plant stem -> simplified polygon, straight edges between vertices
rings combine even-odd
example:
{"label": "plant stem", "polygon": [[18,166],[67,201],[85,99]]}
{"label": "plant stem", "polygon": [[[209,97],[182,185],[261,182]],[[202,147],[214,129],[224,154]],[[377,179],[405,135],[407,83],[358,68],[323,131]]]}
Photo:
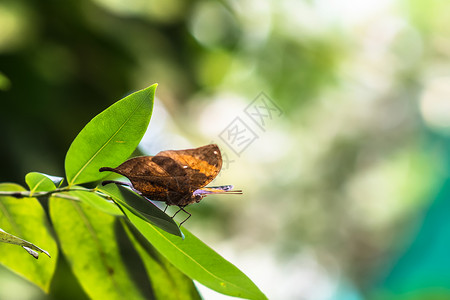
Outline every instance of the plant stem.
{"label": "plant stem", "polygon": [[87,189],[71,188],[66,187],[62,188],[58,188],[54,190],[50,191],[37,192],[25,191],[22,192],[18,191],[0,191],[0,196],[8,196],[17,198],[21,198],[34,197],[36,198],[48,196],[52,194],[65,192],[74,191],[96,192],[98,190],[94,189]]}

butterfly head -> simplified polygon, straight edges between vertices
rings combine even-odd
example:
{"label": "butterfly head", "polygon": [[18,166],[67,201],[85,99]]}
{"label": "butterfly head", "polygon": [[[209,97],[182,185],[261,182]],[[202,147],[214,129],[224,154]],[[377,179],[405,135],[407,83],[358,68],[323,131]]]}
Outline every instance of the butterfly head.
{"label": "butterfly head", "polygon": [[205,194],[195,194],[195,192],[194,192],[191,198],[192,203],[198,203],[207,195]]}

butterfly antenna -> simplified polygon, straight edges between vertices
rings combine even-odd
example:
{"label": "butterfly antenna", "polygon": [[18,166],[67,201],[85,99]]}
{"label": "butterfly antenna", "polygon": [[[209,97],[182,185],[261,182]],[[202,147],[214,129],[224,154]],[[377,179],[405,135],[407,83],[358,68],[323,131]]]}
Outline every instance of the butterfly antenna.
{"label": "butterfly antenna", "polygon": [[211,187],[213,188],[202,188],[195,191],[194,190],[194,195],[200,194],[200,195],[219,194],[243,194],[243,191],[241,190],[235,190],[223,189],[223,190],[216,187]]}
{"label": "butterfly antenna", "polygon": [[231,191],[225,191],[213,192],[209,194],[243,194],[243,191],[241,190],[235,190]]}
{"label": "butterfly antenna", "polygon": [[241,190],[231,190],[233,191],[227,191],[223,193],[225,194],[243,194],[243,191]]}

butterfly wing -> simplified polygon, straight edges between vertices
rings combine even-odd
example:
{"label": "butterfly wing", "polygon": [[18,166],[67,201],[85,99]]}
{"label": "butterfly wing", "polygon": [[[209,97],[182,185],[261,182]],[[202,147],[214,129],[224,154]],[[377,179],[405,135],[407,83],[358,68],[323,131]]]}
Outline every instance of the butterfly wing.
{"label": "butterfly wing", "polygon": [[168,198],[175,200],[183,196],[176,192],[179,190],[176,178],[182,174],[174,172],[178,176],[172,177],[163,167],[152,161],[153,156],[142,156],[129,159],[116,168],[101,168],[104,170],[112,171],[127,177],[132,183],[134,188],[150,199],[158,201],[167,201]]}
{"label": "butterfly wing", "polygon": [[[169,174],[174,177],[175,181],[179,182],[183,182],[183,190],[193,191],[197,189],[205,186],[213,180],[217,176],[221,169],[222,165],[222,158],[219,147],[213,143],[199,148],[183,150],[176,150],[162,151],[152,158],[152,161],[157,164]],[[181,178],[177,176],[183,176]]]}

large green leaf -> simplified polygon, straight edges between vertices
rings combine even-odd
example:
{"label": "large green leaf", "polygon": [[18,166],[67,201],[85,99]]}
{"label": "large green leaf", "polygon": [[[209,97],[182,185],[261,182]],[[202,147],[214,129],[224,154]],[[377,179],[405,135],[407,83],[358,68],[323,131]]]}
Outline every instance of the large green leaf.
{"label": "large green leaf", "polygon": [[81,131],[72,143],[67,153],[65,161],[65,166],[66,174],[69,186],[99,180],[106,176],[98,171],[100,167],[115,167],[128,158],[138,145],[148,126],[152,114],[154,93],[156,88],[156,84],[134,93],[117,102],[92,119]]}
{"label": "large green leaf", "polygon": [[172,235],[145,221],[134,214],[124,211],[131,222],[154,247],[177,268],[191,278],[208,287],[216,291],[227,295],[250,299],[268,299],[250,279],[237,268],[206,245],[184,228],[183,231],[185,238],[184,240]]}
{"label": "large green leaf", "polygon": [[156,299],[179,300],[200,300],[201,298],[192,280],[176,268],[162,256],[155,249],[140,233],[137,229],[122,219],[122,223],[127,233],[135,248],[138,252],[144,264],[152,286],[152,289]]}
{"label": "large green leaf", "polygon": [[173,219],[166,214],[148,200],[124,187],[113,184],[109,184],[105,186],[98,187],[98,189],[112,197],[116,203],[120,204],[122,208],[128,212],[130,212],[148,222],[150,222],[168,232],[177,236],[184,237],[178,226]]}
{"label": "large green leaf", "polygon": [[71,265],[71,269],[90,298],[95,299],[143,299],[142,294],[131,278],[124,264],[114,230],[114,223],[116,218],[100,211],[91,206],[78,201],[71,201],[55,196],[50,197],[50,215],[60,242],[63,253]]}
{"label": "large green leaf", "polygon": [[[0,196],[0,227],[7,232],[26,240],[48,251],[52,257],[51,259],[45,256],[38,260],[35,259],[19,247],[10,244],[0,243],[0,263],[38,286],[46,292],[49,290],[50,283],[55,270],[58,255],[58,251],[56,243],[51,234],[51,230],[44,210],[37,199],[33,198],[17,198],[6,196]],[[2,183],[0,186],[0,191],[25,191],[25,189],[16,184]]]}

